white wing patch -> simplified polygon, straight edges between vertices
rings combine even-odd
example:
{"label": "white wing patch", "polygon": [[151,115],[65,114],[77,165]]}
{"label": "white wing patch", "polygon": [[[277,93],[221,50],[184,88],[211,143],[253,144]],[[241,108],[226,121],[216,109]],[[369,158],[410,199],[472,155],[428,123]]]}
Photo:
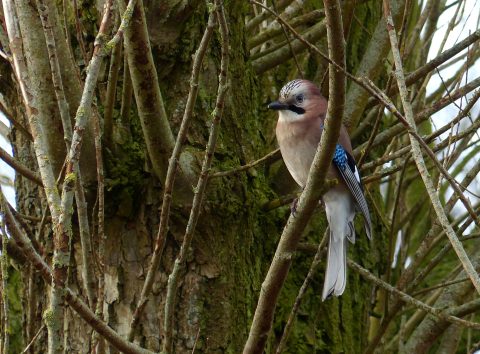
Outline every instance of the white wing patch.
{"label": "white wing patch", "polygon": [[355,164],[355,168],[354,175],[357,181],[357,182],[361,183],[361,180],[357,166]]}

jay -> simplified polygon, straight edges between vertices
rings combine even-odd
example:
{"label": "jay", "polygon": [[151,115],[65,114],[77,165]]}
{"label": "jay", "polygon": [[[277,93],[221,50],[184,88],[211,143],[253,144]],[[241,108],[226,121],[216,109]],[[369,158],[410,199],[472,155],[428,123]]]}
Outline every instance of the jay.
{"label": "jay", "polygon": [[[342,124],[340,135],[336,147],[332,163],[327,174],[327,178],[336,179],[340,182],[324,194],[322,198],[325,208],[329,229],[329,239],[328,256],[322,297],[323,301],[331,295],[338,296],[343,294],[346,284],[346,263],[347,241],[355,243],[355,232],[353,222],[356,211],[360,211],[364,218],[367,237],[371,238],[372,226],[368,207],[364,194],[359,172],[352,154],[352,145],[346,129]],[[279,116],[276,128],[276,135],[284,162],[293,178],[300,187],[304,188],[322,132],[327,109],[327,100],[322,96],[318,87],[312,82],[305,80],[293,80],[285,85],[280,91],[279,100],[269,104],[267,108],[279,111]]]}

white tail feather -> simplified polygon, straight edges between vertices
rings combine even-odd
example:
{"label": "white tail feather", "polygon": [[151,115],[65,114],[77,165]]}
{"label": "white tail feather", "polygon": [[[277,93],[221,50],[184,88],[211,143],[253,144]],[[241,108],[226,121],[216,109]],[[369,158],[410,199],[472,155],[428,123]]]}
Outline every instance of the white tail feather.
{"label": "white tail feather", "polygon": [[323,301],[332,294],[336,296],[342,295],[345,289],[347,280],[346,269],[347,239],[354,242],[355,236],[352,222],[355,216],[354,203],[351,194],[346,190],[334,189],[325,194],[323,198],[330,230],[328,255],[322,299]]}
{"label": "white tail feather", "polygon": [[332,294],[336,296],[342,295],[346,286],[346,250],[347,246],[346,242],[346,238],[340,239],[336,239],[332,232],[330,232],[330,239],[328,251],[328,257],[323,291],[322,296],[322,301]]}

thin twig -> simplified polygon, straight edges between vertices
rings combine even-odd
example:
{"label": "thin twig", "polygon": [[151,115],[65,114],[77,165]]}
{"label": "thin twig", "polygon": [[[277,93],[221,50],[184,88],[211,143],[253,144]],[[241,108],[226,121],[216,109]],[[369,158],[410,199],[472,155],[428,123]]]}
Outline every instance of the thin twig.
{"label": "thin twig", "polygon": [[437,289],[446,287],[462,282],[468,281],[471,278],[467,277],[465,277],[463,278],[445,282],[426,288],[425,288],[413,293],[412,296],[417,296]]}
{"label": "thin twig", "polygon": [[[480,90],[477,90],[471,98],[465,108],[458,113],[456,117],[434,132],[424,137],[423,140],[427,143],[431,143],[436,138],[451,128],[451,125],[460,123],[464,118],[468,116],[471,110],[480,98]],[[364,170],[379,166],[403,156],[412,151],[408,145],[400,148],[396,151],[376,160],[366,163],[362,166],[362,170]],[[476,120],[471,126],[460,133],[456,137],[456,139],[462,138],[472,131],[476,131],[477,127],[480,121]],[[436,152],[439,147],[443,148],[445,143],[441,142],[432,149]]]}
{"label": "thin twig", "polygon": [[[467,48],[472,44],[480,40],[480,30],[477,30],[463,40],[447,50],[446,50],[424,65],[411,73],[407,75],[405,79],[407,86],[409,86],[417,82],[439,66],[448,60]],[[387,93],[388,97],[394,97],[398,90],[397,86],[393,85]],[[375,98],[372,98],[367,105],[366,109],[373,107],[377,103]]]}
{"label": "thin twig", "polygon": [[[438,223],[434,223],[432,227],[421,243],[416,249],[415,254],[411,258],[411,264],[402,273],[397,283],[397,288],[403,290],[409,291],[418,285],[419,282],[428,274],[429,268],[433,268],[435,265],[436,259],[444,259],[440,254],[443,250],[439,252],[439,257],[435,257],[429,261],[426,268],[424,269],[414,278],[420,265],[440,237],[444,237],[444,233]],[[397,300],[391,306],[388,316],[384,317],[380,328],[375,336],[371,341],[364,353],[373,353],[383,335],[391,322],[403,305],[401,301]],[[446,213],[449,213],[455,204],[454,195],[452,196],[445,206]],[[463,233],[468,226],[466,222],[458,231],[459,233]],[[451,248],[451,244],[449,242],[444,248]]]}
{"label": "thin twig", "polygon": [[292,193],[287,195],[286,195],[276,198],[265,203],[261,206],[261,209],[265,211],[269,211],[283,206],[289,204],[297,198],[299,197],[299,193]]}
{"label": "thin twig", "polygon": [[275,161],[279,159],[281,155],[280,154],[280,149],[278,148],[259,159],[251,162],[245,165],[240,166],[236,168],[226,171],[224,171],[216,172],[210,175],[210,178],[223,177],[233,175],[247,170],[257,165],[264,163],[271,161],[269,160]]}
{"label": "thin twig", "polygon": [[201,329],[201,325],[199,323],[199,325],[195,339],[191,354],[194,354],[195,352],[198,341],[200,334]]}
{"label": "thin twig", "polygon": [[[391,216],[390,233],[388,250],[387,267],[387,273],[385,279],[387,283],[390,283],[391,277],[392,267],[394,255],[394,241],[396,233],[395,232],[395,224],[397,212],[399,206],[401,193],[403,190],[402,186],[404,179],[407,167],[409,160],[409,156],[404,160],[402,170],[400,176],[398,176],[397,185],[395,188],[394,195],[395,197]],[[388,302],[390,298],[387,295],[385,298],[385,304],[384,308],[387,313],[388,311]]]}
{"label": "thin twig", "polygon": [[[43,218],[41,217],[33,216],[20,213],[17,213],[17,216],[23,219],[34,222],[41,222]],[[46,220],[50,222],[51,221],[51,217],[47,217]]]}
{"label": "thin twig", "polygon": [[106,96],[104,108],[104,137],[105,145],[110,148],[112,147],[113,117],[113,112],[115,103],[117,84],[119,72],[122,60],[122,42],[120,39],[113,47],[110,63],[110,66],[108,75],[108,79]]}
{"label": "thin twig", "polygon": [[[261,13],[246,23],[245,27],[247,32],[251,32],[262,22],[266,19],[267,19],[271,12],[266,11],[262,11]],[[281,10],[287,6],[293,1],[291,0],[282,0],[278,5],[278,9]],[[261,6],[262,8],[265,6]]]}
{"label": "thin twig", "polygon": [[[419,124],[427,120],[435,113],[449,105],[455,100],[467,94],[480,86],[480,77],[466,84],[461,88],[451,93],[449,97],[442,98],[430,106],[415,115],[415,122]],[[405,125],[402,123],[398,123],[393,126],[383,131],[376,136],[373,145],[376,146],[390,140],[395,136],[397,136],[405,131]],[[363,144],[354,149],[354,154],[356,154],[366,146]],[[381,96],[373,93],[372,94],[378,102],[382,102]],[[398,112],[390,112],[398,117]],[[391,110],[388,106],[387,109]],[[364,87],[368,90],[368,88]]]}
{"label": "thin twig", "polygon": [[304,296],[320,262],[321,258],[324,253],[327,242],[327,237],[328,231],[326,231],[323,236],[321,242],[320,242],[313,260],[309,270],[299,291],[296,298],[291,310],[278,345],[276,350],[276,354],[281,354],[284,350],[293,324],[299,309]]}
{"label": "thin twig", "polygon": [[449,311],[445,311],[437,308],[432,307],[424,303],[401,291],[370,273],[370,272],[353,261],[347,258],[347,265],[366,279],[381,287],[387,291],[398,296],[403,301],[434,316],[446,321],[457,324],[463,327],[470,328],[480,329],[480,323],[473,322],[461,319],[455,316],[450,315]]}
{"label": "thin twig", "polygon": [[17,220],[21,227],[24,229],[27,236],[30,240],[32,243],[32,245],[36,251],[42,255],[46,254],[44,245],[37,240],[34,236],[33,233],[14,208],[10,206],[10,211],[14,216]]}
{"label": "thin twig", "polygon": [[[424,150],[444,177],[449,181],[450,185],[467,210],[478,225],[480,226],[480,221],[474,211],[469,200],[464,195],[457,182],[439,161],[433,151],[417,132],[412,108],[410,110],[411,116],[411,120],[409,120],[402,115],[393,104],[387,96],[374,85],[371,81],[364,77],[363,81],[370,87],[372,91],[400,121],[406,128],[410,136],[410,138],[415,140],[416,144]],[[427,177],[432,183],[432,193],[436,193],[432,182],[429,175],[426,165],[424,170],[419,166],[416,157],[415,159],[416,150],[412,146],[412,154],[416,163],[422,178]],[[405,85],[405,102],[409,102]],[[419,155],[425,166],[423,156],[419,150]],[[438,203],[440,203],[437,195],[434,199],[438,199]],[[480,277],[479,280],[479,291],[480,293]],[[441,208],[441,203],[437,206]],[[447,143],[451,143],[449,139]],[[429,187],[427,187],[427,193]]]}
{"label": "thin twig", "polygon": [[83,32],[81,27],[80,16],[78,7],[77,0],[73,0],[73,6],[75,23],[76,35],[77,40],[79,44],[82,55],[84,62],[85,67],[89,61],[83,37]]}
{"label": "thin twig", "polygon": [[37,332],[34,336],[29,343],[22,352],[22,354],[24,354],[28,352],[31,347],[32,347],[36,340],[44,329],[45,327],[45,325],[43,323]]}
{"label": "thin twig", "polygon": [[[430,272],[445,259],[445,256],[449,251],[452,248],[451,243],[447,243],[432,259],[430,259],[426,266],[422,269],[416,273],[416,277],[409,283],[410,288],[414,288],[424,280]],[[434,239],[431,243],[430,248],[433,248],[444,236],[444,231]],[[470,223],[466,221],[458,230],[459,233],[463,233]],[[467,236],[461,239],[462,242],[469,240],[476,237]]]}
{"label": "thin twig", "polygon": [[[296,40],[291,41],[291,47],[285,41],[276,46],[272,46],[272,47],[259,54],[260,56],[256,58],[252,55],[252,66],[256,74],[261,74],[268,70],[272,69],[276,66],[286,62],[292,55],[292,53],[299,53],[309,48],[300,40],[294,39]],[[317,23],[303,33],[303,37],[313,42],[316,42],[326,34],[326,24],[325,19]],[[284,24],[288,22],[281,22]]]}
{"label": "thin twig", "polygon": [[[94,114],[93,121],[93,125],[95,149],[97,180],[97,200],[98,204],[97,223],[98,253],[98,257],[100,265],[98,276],[97,308],[99,309],[99,313],[101,314],[103,310],[104,294],[103,288],[104,284],[105,267],[105,249],[106,237],[104,224],[105,214],[105,197],[104,168],[100,122],[100,118],[98,114]],[[93,268],[89,276],[92,282],[94,281],[93,272]],[[91,242],[88,240],[88,244],[91,248]],[[89,250],[92,255],[94,250]]]}
{"label": "thin twig", "polygon": [[374,139],[377,134],[378,130],[380,126],[380,123],[384,113],[383,111],[384,107],[380,105],[377,110],[377,114],[372,131],[370,135],[370,137],[364,150],[362,150],[362,153],[358,161],[357,165],[359,169],[361,169],[364,162],[365,158],[369,153],[373,143]]}
{"label": "thin twig", "polygon": [[[280,22],[280,26],[283,32],[288,45],[292,56],[295,62],[295,64],[299,73],[301,79],[305,78],[304,77],[303,72],[300,65],[296,54],[294,50],[293,49],[291,41],[286,30],[282,24]],[[275,5],[275,0],[272,0],[272,4],[275,11],[276,12],[277,12],[276,3]],[[252,2],[254,2],[255,3],[256,2],[252,0]]]}
{"label": "thin twig", "polygon": [[145,306],[152,288],[155,274],[157,270],[162,255],[166,240],[168,228],[168,224],[172,199],[172,193],[178,166],[178,161],[186,138],[198,92],[200,71],[204,57],[214,30],[215,24],[215,14],[212,10],[209,17],[208,23],[199,46],[196,52],[193,60],[191,77],[190,82],[190,89],[181,125],[176,140],[172,155],[169,160],[164,189],[162,206],[160,216],[160,221],[154,250],[147,273],[140,297],[131,322],[128,336],[129,340],[133,340],[134,331]]}
{"label": "thin twig", "polygon": [[212,117],[209,139],[206,147],[205,154],[199,179],[196,187],[191,210],[180,252],[175,261],[173,269],[168,279],[167,292],[165,306],[165,317],[164,321],[165,335],[163,350],[166,353],[171,353],[173,342],[173,327],[175,302],[179,279],[180,272],[185,265],[188,251],[194,235],[195,228],[197,223],[204,197],[217,140],[220,128],[220,123],[224,110],[226,95],[229,87],[228,80],[229,58],[229,33],[222,0],[215,0],[215,12],[219,26],[219,30],[221,37],[221,59],[218,88],[216,102]]}

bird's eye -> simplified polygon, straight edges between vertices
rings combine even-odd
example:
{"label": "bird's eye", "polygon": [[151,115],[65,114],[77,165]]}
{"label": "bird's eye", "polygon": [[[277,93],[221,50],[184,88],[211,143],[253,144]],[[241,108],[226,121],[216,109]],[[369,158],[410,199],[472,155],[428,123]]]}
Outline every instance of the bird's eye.
{"label": "bird's eye", "polygon": [[300,95],[296,95],[296,102],[299,103],[303,103],[304,99],[304,95],[302,94],[298,94]]}

